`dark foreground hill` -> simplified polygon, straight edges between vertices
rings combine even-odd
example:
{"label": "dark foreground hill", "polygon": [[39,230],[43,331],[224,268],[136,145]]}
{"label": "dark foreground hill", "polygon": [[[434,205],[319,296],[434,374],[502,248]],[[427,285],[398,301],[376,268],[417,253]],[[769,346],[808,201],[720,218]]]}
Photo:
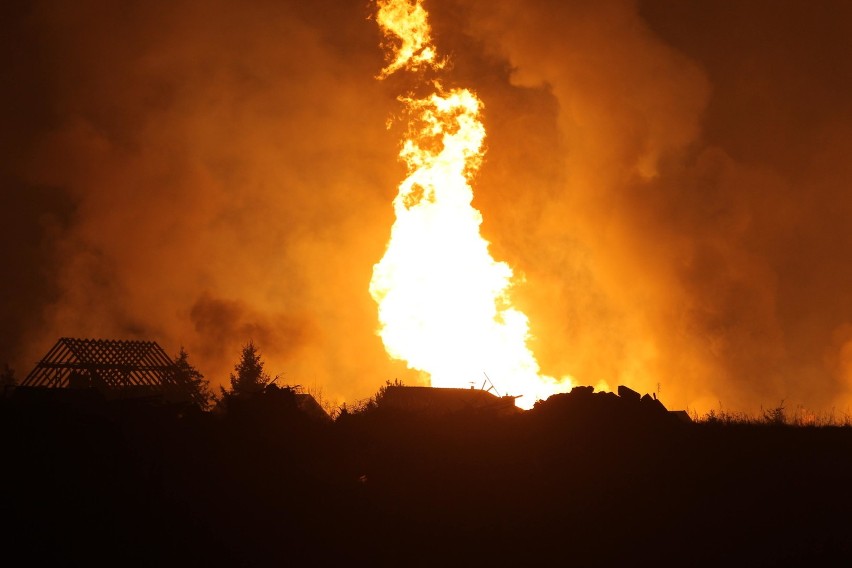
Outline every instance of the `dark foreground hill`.
{"label": "dark foreground hill", "polygon": [[688,423],[647,406],[623,404],[618,398],[579,393],[554,397],[523,414],[468,410],[442,414],[419,414],[378,407],[343,415],[335,422],[315,420],[285,397],[261,398],[230,407],[227,414],[185,413],[160,405],[94,401],[83,404],[2,401],[2,556],[27,560],[26,564],[154,566],[195,565],[252,566],[319,565],[432,565],[717,566],[844,565],[852,555],[852,428]]}

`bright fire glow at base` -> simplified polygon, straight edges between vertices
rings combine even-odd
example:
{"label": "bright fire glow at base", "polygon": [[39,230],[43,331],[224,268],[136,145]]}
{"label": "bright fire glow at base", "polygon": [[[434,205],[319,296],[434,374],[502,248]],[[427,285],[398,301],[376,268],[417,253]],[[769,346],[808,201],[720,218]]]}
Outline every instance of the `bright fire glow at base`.
{"label": "bright fire glow at base", "polygon": [[[379,307],[380,334],[388,354],[429,375],[433,386],[465,388],[488,377],[501,394],[521,395],[516,404],[526,408],[552,394],[569,390],[572,384],[568,376],[560,381],[541,375],[538,362],[527,344],[529,337],[528,316],[512,306],[509,296],[514,271],[504,262],[496,262],[490,255],[488,242],[480,236],[481,213],[472,206],[473,192],[470,182],[482,161],[485,129],[479,118],[482,102],[468,89],[445,90],[435,81],[432,94],[423,98],[401,98],[410,119],[400,154],[409,170],[394,201],[396,218],[385,255],[374,269],[369,291]],[[379,77],[387,76],[398,69],[440,68],[442,63],[436,62],[425,11],[420,1],[380,0],[377,20],[389,40],[395,40],[391,62]]]}

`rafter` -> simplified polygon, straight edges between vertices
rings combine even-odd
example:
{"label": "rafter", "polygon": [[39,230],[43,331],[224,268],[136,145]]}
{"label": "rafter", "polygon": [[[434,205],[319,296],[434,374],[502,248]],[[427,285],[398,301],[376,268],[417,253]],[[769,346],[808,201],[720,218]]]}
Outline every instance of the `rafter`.
{"label": "rafter", "polygon": [[22,386],[62,388],[72,388],[86,386],[104,389],[121,389],[131,387],[152,387],[158,389],[167,384],[173,383],[175,379],[175,364],[157,343],[152,341],[142,341],[60,338],[22,382]]}

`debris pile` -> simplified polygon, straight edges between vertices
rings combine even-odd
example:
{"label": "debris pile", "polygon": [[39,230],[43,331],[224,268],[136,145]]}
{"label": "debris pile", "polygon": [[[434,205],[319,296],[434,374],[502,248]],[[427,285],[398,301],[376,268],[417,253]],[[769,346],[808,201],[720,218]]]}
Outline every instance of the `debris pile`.
{"label": "debris pile", "polygon": [[546,415],[570,415],[578,419],[586,419],[594,421],[651,420],[691,421],[685,411],[669,411],[654,394],[642,394],[624,385],[617,387],[617,393],[607,392],[596,392],[592,386],[576,386],[568,393],[562,393],[550,396],[547,400],[537,402],[533,411]]}

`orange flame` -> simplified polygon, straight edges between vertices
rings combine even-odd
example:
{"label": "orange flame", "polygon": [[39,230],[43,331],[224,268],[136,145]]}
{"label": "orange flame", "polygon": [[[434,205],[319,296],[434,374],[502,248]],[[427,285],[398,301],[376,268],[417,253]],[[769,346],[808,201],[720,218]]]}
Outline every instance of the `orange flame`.
{"label": "orange flame", "polygon": [[[497,262],[489,255],[489,243],[480,235],[481,213],[472,206],[473,192],[470,181],[482,162],[485,129],[479,117],[482,102],[468,89],[445,90],[436,81],[434,93],[424,98],[400,98],[409,113],[408,131],[399,154],[408,166],[408,176],[400,185],[394,204],[396,218],[384,257],[374,267],[369,291],[379,307],[380,335],[390,356],[406,361],[409,367],[429,374],[434,387],[464,387],[486,374],[499,389],[514,395],[523,395],[518,405],[529,407],[537,400],[571,386],[570,378],[560,382],[540,374],[538,362],[528,347],[529,325],[526,315],[512,306],[508,293],[513,283],[513,270],[504,262]],[[419,0],[380,0],[378,21],[386,36],[396,35],[399,39],[393,61],[382,71],[382,78],[399,69],[416,69],[425,64],[437,69],[435,48],[430,43],[427,15]]]}
{"label": "orange flame", "polygon": [[421,0],[416,0],[412,3],[406,0],[378,0],[377,22],[389,42],[398,42],[399,46],[391,46],[392,60],[381,72],[379,78],[385,78],[401,68],[415,69],[425,65],[431,68],[442,68],[444,63],[437,61],[435,48],[431,44],[431,30],[427,18],[428,14],[422,6]]}

